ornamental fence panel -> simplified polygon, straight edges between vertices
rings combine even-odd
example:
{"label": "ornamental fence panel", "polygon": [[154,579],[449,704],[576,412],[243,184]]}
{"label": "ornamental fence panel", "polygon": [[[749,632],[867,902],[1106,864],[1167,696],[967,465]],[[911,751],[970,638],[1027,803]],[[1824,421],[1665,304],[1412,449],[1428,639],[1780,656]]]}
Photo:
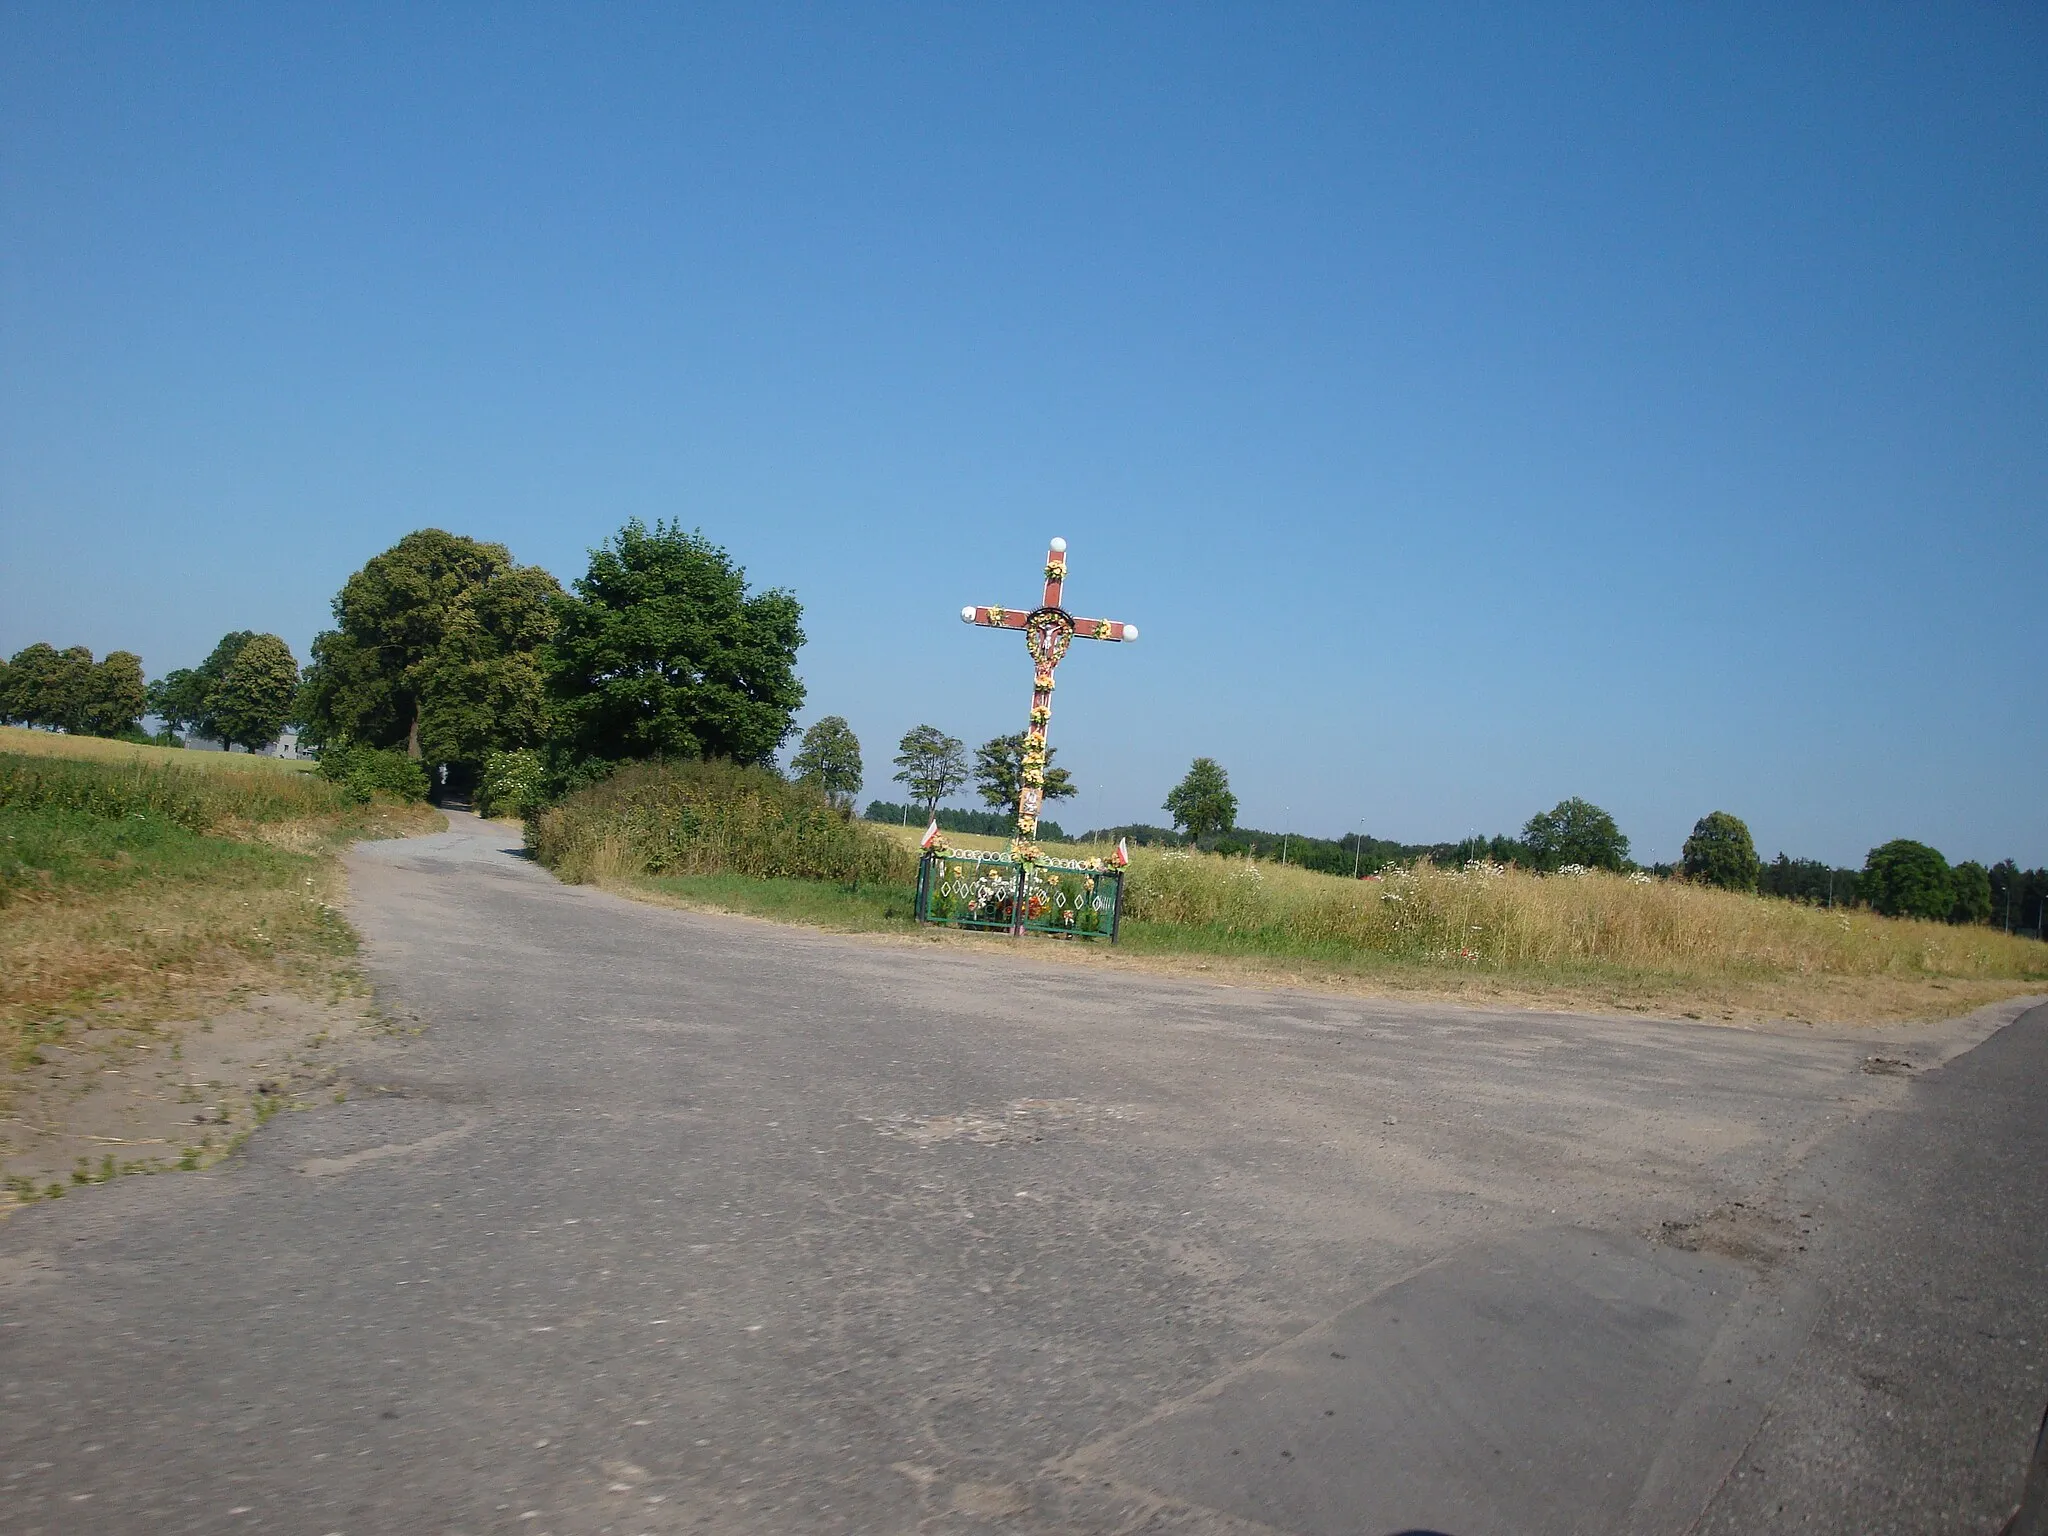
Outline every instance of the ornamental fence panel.
{"label": "ornamental fence panel", "polygon": [[925,853],[920,860],[915,916],[923,923],[989,931],[1046,933],[1070,938],[1117,940],[1123,872],[1113,868],[1096,868],[1053,861],[1022,861],[998,855]]}

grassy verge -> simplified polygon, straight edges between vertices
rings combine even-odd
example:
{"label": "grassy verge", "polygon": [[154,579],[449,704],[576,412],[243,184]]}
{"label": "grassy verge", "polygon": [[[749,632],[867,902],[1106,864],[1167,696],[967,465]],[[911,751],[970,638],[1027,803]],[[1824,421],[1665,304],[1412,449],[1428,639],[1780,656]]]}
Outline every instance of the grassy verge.
{"label": "grassy verge", "polygon": [[441,823],[437,811],[391,801],[359,806],[339,787],[263,759],[149,749],[37,733],[8,732],[41,737],[34,755],[0,752],[0,1061],[10,1073],[38,1066],[42,1048],[87,1021],[102,1027],[111,1017],[132,1026],[190,1013],[256,988],[318,993],[343,984],[355,938],[338,913],[342,882],[334,851],[352,839],[423,831]]}
{"label": "grassy verge", "polygon": [[[2048,992],[2048,980],[1892,975],[1843,976],[1690,972],[1594,962],[1484,967],[1405,960],[1339,943],[1231,931],[1221,927],[1129,920],[1123,925],[1118,946],[1028,938],[1022,952],[1058,962],[1100,965],[1237,985],[1307,987],[1365,995],[1430,997],[1473,1005],[1652,1014],[1727,1022],[1765,1020],[1823,1023],[1914,1022],[1954,1017],[2011,997]],[[917,926],[912,915],[912,888],[863,886],[859,889],[821,882],[714,875],[604,880],[606,888],[658,903],[804,925],[834,932],[912,937],[987,950],[1012,945],[1008,937]]]}
{"label": "grassy verge", "polygon": [[1428,996],[1479,1006],[1531,1007],[1657,1015],[1723,1021],[1785,1020],[1813,1023],[1917,1022],[1951,1018],[2008,998],[2048,992],[2048,979],[1923,975],[1836,975],[1756,970],[1661,968],[1588,960],[1516,965],[1452,963],[1388,956],[1339,942],[1237,932],[1218,927],[1132,921],[1123,926],[1117,961],[1150,971],[1256,985],[1306,986],[1377,995]]}
{"label": "grassy verge", "polygon": [[[1544,877],[1495,868],[1396,871],[1367,883],[1235,860],[1146,849],[1133,859],[1120,945],[1031,943],[1045,957],[1261,985],[1305,985],[1376,994],[1410,993],[1475,1003],[1655,1013],[1721,1020],[1775,1019],[1869,1023],[1949,1018],[2002,999],[2048,991],[2048,947],[1983,928],[1893,920],[1687,886],[1606,876]],[[732,873],[652,880],[629,873],[605,882],[666,901],[851,932],[912,933],[909,887],[870,888],[797,880],[756,880]],[[948,835],[953,846],[1000,848],[1000,839]],[[944,932],[945,941],[983,946],[1008,940]],[[916,831],[878,826],[874,831],[912,847]],[[1108,850],[1061,847],[1060,854],[1084,856]]]}

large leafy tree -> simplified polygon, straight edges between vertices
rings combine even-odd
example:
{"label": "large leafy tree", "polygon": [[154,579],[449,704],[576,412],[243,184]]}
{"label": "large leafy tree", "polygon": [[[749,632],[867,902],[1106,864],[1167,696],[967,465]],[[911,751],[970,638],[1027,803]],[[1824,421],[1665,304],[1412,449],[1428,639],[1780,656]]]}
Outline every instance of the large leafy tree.
{"label": "large leafy tree", "polygon": [[[290,702],[275,727],[251,745],[250,733],[260,720],[250,715],[256,679],[276,666],[276,650],[267,645],[255,659],[232,698],[222,692],[224,680],[230,675],[245,648],[260,638],[266,638],[290,660],[289,648],[275,636],[264,637],[249,629],[226,633],[197,668],[175,670],[150,685],[146,691],[147,709],[174,731],[189,731],[229,744],[246,745],[253,751],[272,742],[290,715]],[[215,708],[217,699],[229,710],[225,717]],[[291,666],[296,679],[296,661]]]}
{"label": "large leafy tree", "polygon": [[658,521],[651,530],[636,518],[591,555],[588,571],[556,605],[559,629],[547,653],[548,680],[563,743],[577,756],[613,761],[660,756],[723,758],[744,764],[768,763],[790,732],[805,689],[796,674],[796,653],[804,642],[799,601],[782,588],[748,593],[744,571],[700,533]]}
{"label": "large leafy tree", "polygon": [[1909,839],[1896,839],[1869,851],[1859,886],[1859,894],[1875,910],[1886,915],[1915,917],[1938,921],[1948,919],[1956,903],[1953,876],[1944,856],[1932,847]]}
{"label": "large leafy tree", "polygon": [[255,753],[274,741],[291,716],[300,681],[296,659],[283,639],[271,634],[253,634],[238,646],[207,695],[205,711],[206,732],[229,745],[240,745]]}
{"label": "large leafy tree", "polygon": [[65,655],[46,642],[36,642],[15,653],[8,667],[5,698],[0,701],[0,710],[9,722],[32,726],[55,726],[60,723],[52,711],[59,706],[69,665]]}
{"label": "large leafy tree", "polygon": [[1549,810],[1535,815],[1526,823],[1521,837],[1539,868],[1553,869],[1569,864],[1618,871],[1628,864],[1630,844],[1609,813],[1581,798],[1571,797]]}
{"label": "large leafy tree", "polygon": [[[1016,810],[1022,787],[1023,757],[1026,739],[1024,732],[989,739],[976,750],[974,774],[977,793],[992,808]],[[1043,797],[1046,802],[1073,796],[1078,792],[1069,770],[1053,766],[1052,760],[1058,749],[1047,747],[1045,755]]]}
{"label": "large leafy tree", "polygon": [[95,663],[89,647],[73,646],[59,652],[55,666],[47,673],[42,711],[43,723],[74,734],[90,734],[88,722],[91,718]]}
{"label": "large leafy tree", "polygon": [[135,731],[148,705],[141,658],[133,652],[117,650],[109,653],[94,667],[88,691],[86,717],[82,723],[90,734],[112,737]]}
{"label": "large leafy tree", "polygon": [[308,740],[405,749],[413,758],[477,764],[491,752],[535,745],[546,735],[548,711],[539,651],[553,631],[560,586],[544,569],[515,565],[506,547],[427,528],[408,535],[351,576],[333,602],[337,627],[316,636],[298,701]]}
{"label": "large leafy tree", "polygon": [[1755,892],[1762,867],[1747,824],[1731,813],[1717,810],[1698,820],[1682,850],[1682,870],[1687,878],[1696,882],[1744,892]]}
{"label": "large leafy tree", "polygon": [[254,631],[242,630],[226,633],[195,671],[199,708],[191,726],[201,735],[234,745],[227,733],[228,726],[214,715],[213,700],[224,678],[244,648],[258,637]]}
{"label": "large leafy tree", "polygon": [[1967,860],[1954,865],[1951,871],[1953,903],[1949,916],[1950,922],[1958,924],[1989,922],[1993,915],[1993,901],[1989,872],[1979,861]]}
{"label": "large leafy tree", "polygon": [[1238,806],[1237,797],[1230,791],[1226,771],[1213,759],[1198,756],[1192,763],[1187,775],[1167,796],[1163,808],[1171,815],[1174,825],[1195,842],[1206,836],[1219,836],[1229,831],[1234,824]]}
{"label": "large leafy tree", "polygon": [[844,717],[834,715],[821,718],[807,729],[790,763],[791,771],[799,781],[815,783],[836,804],[849,808],[863,783],[863,769],[860,747],[857,737]]}
{"label": "large leafy tree", "polygon": [[176,669],[148,685],[146,692],[148,712],[159,717],[167,729],[174,732],[199,730],[205,717],[210,681],[199,668]]}
{"label": "large leafy tree", "polygon": [[900,739],[893,780],[904,784],[916,803],[920,804],[928,817],[935,814],[939,803],[968,780],[968,770],[961,741],[928,724],[919,724]]}

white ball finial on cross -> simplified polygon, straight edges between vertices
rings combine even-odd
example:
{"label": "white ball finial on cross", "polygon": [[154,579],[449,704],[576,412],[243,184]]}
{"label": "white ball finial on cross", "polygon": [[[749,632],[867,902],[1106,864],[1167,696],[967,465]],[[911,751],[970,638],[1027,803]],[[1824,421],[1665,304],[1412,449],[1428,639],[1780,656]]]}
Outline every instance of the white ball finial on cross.
{"label": "white ball finial on cross", "polygon": [[971,606],[964,606],[961,611],[961,617],[964,622],[971,624],[974,622],[975,614],[975,608]]}
{"label": "white ball finial on cross", "polygon": [[1122,639],[1127,642],[1135,642],[1138,638],[1138,626],[1125,623],[1122,627]]}
{"label": "white ball finial on cross", "polygon": [[1051,540],[1050,547],[1054,553],[1065,553],[1067,546],[1065,538],[1056,537]]}

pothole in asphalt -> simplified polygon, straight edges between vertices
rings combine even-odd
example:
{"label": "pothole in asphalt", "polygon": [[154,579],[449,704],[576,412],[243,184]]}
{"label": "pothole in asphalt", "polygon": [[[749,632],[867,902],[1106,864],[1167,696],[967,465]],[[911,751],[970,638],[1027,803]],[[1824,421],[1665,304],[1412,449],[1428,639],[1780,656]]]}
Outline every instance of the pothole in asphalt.
{"label": "pothole in asphalt", "polygon": [[1664,1246],[1686,1252],[1708,1252],[1766,1269],[1782,1261],[1789,1249],[1795,1246],[1796,1231],[1789,1221],[1738,1201],[1721,1205],[1696,1221],[1666,1221],[1648,1235]]}
{"label": "pothole in asphalt", "polygon": [[1055,1131],[1090,1127],[1100,1122],[1126,1120],[1134,1114],[1130,1106],[1093,1104],[1077,1099],[1047,1099],[1029,1098],[1016,1100],[994,1112],[966,1111],[933,1115],[894,1115],[872,1120],[875,1130],[882,1135],[926,1147],[955,1140],[987,1145],[1042,1141]]}

